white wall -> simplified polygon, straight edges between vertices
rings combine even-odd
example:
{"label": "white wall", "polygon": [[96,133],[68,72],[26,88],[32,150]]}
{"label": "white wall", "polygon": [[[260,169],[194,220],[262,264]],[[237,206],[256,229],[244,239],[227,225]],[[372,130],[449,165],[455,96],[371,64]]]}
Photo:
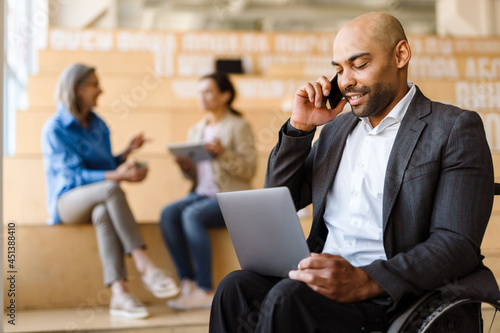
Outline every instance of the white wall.
{"label": "white wall", "polygon": [[436,5],[436,13],[437,33],[441,35],[478,37],[479,36],[491,36],[500,34],[499,25],[494,18],[499,17],[500,4],[499,0],[437,0]]}
{"label": "white wall", "polygon": [[83,1],[79,0],[49,0],[50,10],[51,8],[50,23],[51,26],[58,26],[72,28],[98,27],[103,28],[114,28],[117,24],[117,17],[118,13],[116,0],[87,0]]}

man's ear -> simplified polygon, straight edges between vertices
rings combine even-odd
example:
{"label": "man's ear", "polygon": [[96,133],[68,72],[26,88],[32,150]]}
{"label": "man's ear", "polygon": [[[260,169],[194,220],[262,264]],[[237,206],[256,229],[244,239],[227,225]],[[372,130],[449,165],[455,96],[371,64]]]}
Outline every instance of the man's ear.
{"label": "man's ear", "polygon": [[396,66],[401,69],[408,65],[409,62],[411,58],[411,50],[409,45],[407,41],[403,40],[402,40],[396,45],[395,50],[395,54]]}

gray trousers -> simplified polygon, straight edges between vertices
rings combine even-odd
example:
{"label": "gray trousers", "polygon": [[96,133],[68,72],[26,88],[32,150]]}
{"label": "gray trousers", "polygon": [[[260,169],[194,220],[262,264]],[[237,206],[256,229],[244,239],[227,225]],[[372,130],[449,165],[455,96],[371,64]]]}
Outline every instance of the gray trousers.
{"label": "gray trousers", "polygon": [[135,249],[146,247],[140,233],[137,224],[129,207],[124,193],[116,181],[103,181],[77,187],[60,196],[57,203],[59,215],[63,224],[80,224],[92,222],[96,230],[97,240],[103,271],[105,284],[109,285],[114,281],[118,279],[126,280],[124,253],[129,254]]}

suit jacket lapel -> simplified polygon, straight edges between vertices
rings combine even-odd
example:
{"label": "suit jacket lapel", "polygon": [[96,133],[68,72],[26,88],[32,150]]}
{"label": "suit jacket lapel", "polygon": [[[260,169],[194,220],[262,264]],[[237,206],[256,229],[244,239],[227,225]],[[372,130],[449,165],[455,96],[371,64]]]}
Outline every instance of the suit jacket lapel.
{"label": "suit jacket lapel", "polygon": [[393,146],[389,159],[387,167],[384,185],[383,204],[383,227],[385,232],[389,217],[399,193],[405,171],[420,136],[427,123],[419,120],[431,112],[430,100],[423,95],[417,86],[417,90],[402,121]]}

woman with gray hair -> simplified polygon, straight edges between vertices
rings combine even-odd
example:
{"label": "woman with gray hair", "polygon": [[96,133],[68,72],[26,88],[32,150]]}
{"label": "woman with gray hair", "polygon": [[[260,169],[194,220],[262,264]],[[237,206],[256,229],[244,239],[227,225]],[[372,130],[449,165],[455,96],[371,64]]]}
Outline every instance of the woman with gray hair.
{"label": "woman with gray hair", "polygon": [[146,141],[142,134],[134,136],[125,151],[116,157],[111,154],[110,131],[104,122],[93,110],[102,91],[94,68],[79,64],[73,64],[66,68],[61,75],[56,90],[57,111],[44,125],[42,131],[42,148],[47,187],[47,203],[50,217],[47,224],[75,224],[92,222],[95,226],[99,251],[103,269],[105,284],[111,288],[110,314],[132,318],[144,318],[148,316],[148,312],[144,305],[129,292],[126,282],[124,259],[125,253],[131,256],[146,288],[159,298],[175,297],[179,290],[173,279],[165,275],[152,261],[145,251],[145,245],[124,194],[120,187],[120,181],[140,182],[147,176],[148,168],[127,157],[134,151],[140,148]]}

